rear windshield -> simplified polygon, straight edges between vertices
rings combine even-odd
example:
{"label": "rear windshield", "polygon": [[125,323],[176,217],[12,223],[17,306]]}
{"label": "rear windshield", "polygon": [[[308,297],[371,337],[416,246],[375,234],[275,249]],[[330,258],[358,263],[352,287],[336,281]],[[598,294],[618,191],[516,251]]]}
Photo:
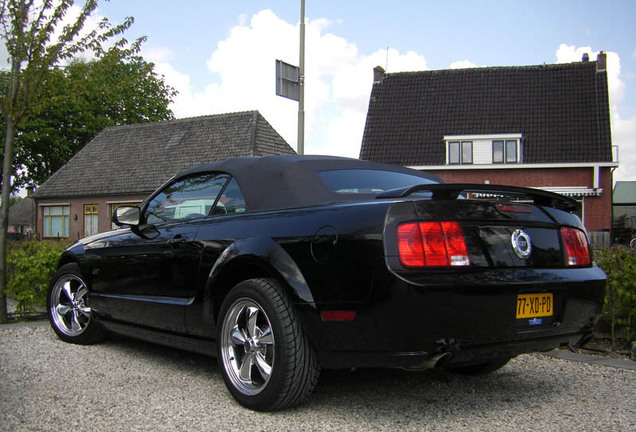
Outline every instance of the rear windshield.
{"label": "rear windshield", "polygon": [[400,172],[378,170],[356,169],[350,169],[348,170],[331,170],[319,172],[319,177],[328,189],[339,194],[352,194],[356,195],[363,194],[367,195],[372,194],[378,194],[388,190],[406,187],[421,184],[433,184],[437,182],[427,178]]}

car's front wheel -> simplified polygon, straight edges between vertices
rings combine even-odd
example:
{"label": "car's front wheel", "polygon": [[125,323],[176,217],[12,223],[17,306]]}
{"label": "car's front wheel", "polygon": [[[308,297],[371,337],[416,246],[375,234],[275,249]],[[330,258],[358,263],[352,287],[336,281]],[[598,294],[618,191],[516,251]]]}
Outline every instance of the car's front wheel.
{"label": "car's front wheel", "polygon": [[47,294],[47,306],[49,319],[54,330],[58,337],[67,342],[82,344],[89,344],[98,341],[103,335],[104,331],[90,307],[88,299],[88,289],[78,265],[74,263],[69,263],[59,268],[52,278]]}
{"label": "car's front wheel", "polygon": [[226,297],[221,307],[217,329],[218,357],[226,386],[234,398],[243,405],[253,410],[268,411],[287,408],[299,404],[313,391],[319,377],[319,367],[314,350],[294,315],[294,311],[282,287],[278,281],[270,279],[251,279],[237,284]]}

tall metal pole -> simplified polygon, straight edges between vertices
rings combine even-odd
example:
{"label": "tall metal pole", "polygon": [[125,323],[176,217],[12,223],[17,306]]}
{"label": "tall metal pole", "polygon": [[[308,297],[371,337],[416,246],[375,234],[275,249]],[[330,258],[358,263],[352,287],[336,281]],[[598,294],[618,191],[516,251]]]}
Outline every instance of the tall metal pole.
{"label": "tall metal pole", "polygon": [[297,154],[304,155],[304,86],[305,74],[304,70],[305,58],[305,0],[301,0],[300,32],[299,80],[299,100],[298,123],[298,135]]}

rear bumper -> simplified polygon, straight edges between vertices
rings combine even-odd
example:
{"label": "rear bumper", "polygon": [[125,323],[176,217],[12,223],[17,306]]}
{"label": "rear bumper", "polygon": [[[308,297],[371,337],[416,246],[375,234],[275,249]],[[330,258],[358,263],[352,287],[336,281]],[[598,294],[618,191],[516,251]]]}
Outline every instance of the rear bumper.
{"label": "rear bumper", "polygon": [[[377,367],[421,368],[431,367],[434,359],[444,354],[443,362],[437,364],[452,365],[472,364],[537,351],[547,351],[560,346],[575,345],[590,333],[599,315],[604,294],[605,274],[595,267],[563,270],[505,271],[486,273],[466,272],[447,278],[431,275],[431,279],[420,278],[416,281],[385,274],[374,277],[374,284],[369,301],[355,304],[320,304],[317,309],[302,310],[303,325],[317,350],[322,366],[328,368]],[[540,320],[516,319],[517,297],[520,293],[553,292],[555,304],[553,315]],[[354,321],[336,322],[322,322],[319,310],[356,310]]]}
{"label": "rear bumper", "polygon": [[395,352],[391,353],[371,352],[351,352],[337,351],[323,352],[319,357],[321,364],[324,368],[354,368],[359,367],[398,368],[420,370],[438,367],[457,366],[474,364],[502,358],[510,358],[524,353],[549,351],[559,346],[576,346],[583,339],[587,338],[587,333],[577,333],[579,334],[562,335],[531,340],[517,341],[496,344],[476,346],[462,346],[458,344],[450,346],[440,347],[433,352]]}

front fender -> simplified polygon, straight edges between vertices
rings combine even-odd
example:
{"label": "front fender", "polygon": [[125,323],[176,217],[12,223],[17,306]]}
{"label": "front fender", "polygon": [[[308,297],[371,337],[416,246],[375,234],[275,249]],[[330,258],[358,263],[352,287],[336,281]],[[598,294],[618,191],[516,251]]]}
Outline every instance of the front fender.
{"label": "front fender", "polygon": [[[84,245],[80,242],[76,242],[65,249],[58,260],[57,268],[59,268],[66,264],[73,262],[78,263],[82,268],[84,263],[85,249]],[[81,269],[84,271],[87,269],[83,268]]]}

